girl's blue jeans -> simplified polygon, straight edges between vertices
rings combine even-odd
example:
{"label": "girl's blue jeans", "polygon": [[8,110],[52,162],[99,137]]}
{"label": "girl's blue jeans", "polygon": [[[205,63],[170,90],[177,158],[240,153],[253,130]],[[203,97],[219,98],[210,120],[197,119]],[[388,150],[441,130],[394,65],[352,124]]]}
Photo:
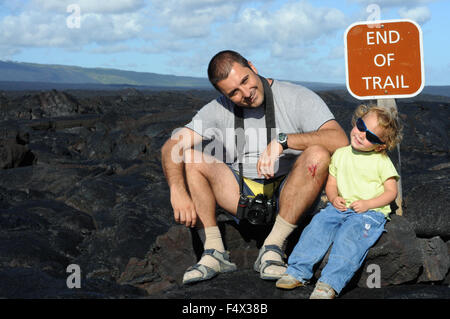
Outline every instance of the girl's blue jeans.
{"label": "girl's blue jeans", "polygon": [[288,267],[286,272],[304,283],[313,277],[313,266],[323,258],[332,243],[333,245],[327,263],[321,273],[320,281],[329,284],[338,295],[362,264],[369,250],[379,238],[383,232],[386,219],[383,213],[370,210],[364,213],[357,213],[351,209],[341,212],[330,203],[314,216],[310,223],[303,231],[297,244],[288,259]]}

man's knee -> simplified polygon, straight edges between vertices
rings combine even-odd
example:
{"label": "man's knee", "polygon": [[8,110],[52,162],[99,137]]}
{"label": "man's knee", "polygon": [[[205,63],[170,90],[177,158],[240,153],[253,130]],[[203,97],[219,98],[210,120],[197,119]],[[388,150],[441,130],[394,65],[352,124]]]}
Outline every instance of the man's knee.
{"label": "man's knee", "polygon": [[330,161],[330,157],[331,159],[330,153],[324,146],[320,145],[312,145],[305,150],[304,153],[307,157],[313,159],[317,161],[325,162],[325,163]]}
{"label": "man's knee", "polygon": [[187,171],[198,170],[200,165],[198,164],[202,164],[203,160],[203,153],[193,149],[189,149],[184,152],[184,158],[183,158],[185,165],[185,170]]}
{"label": "man's knee", "polygon": [[194,149],[186,150],[184,154],[185,172],[187,177],[193,173],[199,172],[206,176],[211,174],[213,170],[214,165],[218,163],[216,159],[212,156],[207,155],[200,151]]}
{"label": "man's knee", "polygon": [[328,167],[331,157],[329,151],[324,147],[320,145],[312,145],[303,151],[301,155],[297,160],[297,164],[301,164],[305,165],[310,168],[311,167],[314,169]]}

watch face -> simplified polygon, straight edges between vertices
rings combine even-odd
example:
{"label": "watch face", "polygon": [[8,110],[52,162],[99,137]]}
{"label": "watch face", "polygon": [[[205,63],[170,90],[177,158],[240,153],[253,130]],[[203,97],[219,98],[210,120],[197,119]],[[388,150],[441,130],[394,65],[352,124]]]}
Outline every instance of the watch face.
{"label": "watch face", "polygon": [[282,146],[283,150],[287,149],[288,148],[287,141],[287,135],[284,133],[279,133],[278,138],[278,144],[279,142]]}

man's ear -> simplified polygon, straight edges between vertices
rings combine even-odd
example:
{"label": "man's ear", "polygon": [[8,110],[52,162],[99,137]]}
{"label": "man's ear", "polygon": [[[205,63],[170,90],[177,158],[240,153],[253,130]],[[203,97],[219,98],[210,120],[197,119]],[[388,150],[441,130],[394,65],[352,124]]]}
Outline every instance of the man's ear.
{"label": "man's ear", "polygon": [[248,63],[250,67],[255,74],[258,74],[258,72],[256,68],[251,61],[248,61]]}

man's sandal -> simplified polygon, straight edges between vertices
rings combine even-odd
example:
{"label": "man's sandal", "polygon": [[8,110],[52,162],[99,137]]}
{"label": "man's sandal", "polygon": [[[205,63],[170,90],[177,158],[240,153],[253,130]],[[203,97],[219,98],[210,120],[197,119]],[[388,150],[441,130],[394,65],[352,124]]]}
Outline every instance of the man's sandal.
{"label": "man's sandal", "polygon": [[220,252],[214,249],[207,249],[203,251],[202,257],[208,255],[216,259],[219,263],[219,271],[207,266],[198,263],[190,267],[186,270],[185,275],[191,271],[195,271],[199,275],[188,279],[183,279],[183,284],[189,284],[210,279],[221,273],[231,272],[236,270],[237,268],[236,264],[230,262],[230,260],[228,252]]}
{"label": "man's sandal", "polygon": [[[264,280],[276,280],[280,278],[286,269],[288,267],[284,261],[286,259],[286,255],[282,251],[277,245],[268,245],[261,247],[258,257],[254,265],[254,270],[260,273],[260,278]],[[279,274],[269,274],[265,273],[266,268],[273,265],[283,267],[284,267],[284,271]],[[281,261],[279,260],[266,260],[263,262],[261,262],[264,254],[270,251],[277,253],[280,257]]]}

